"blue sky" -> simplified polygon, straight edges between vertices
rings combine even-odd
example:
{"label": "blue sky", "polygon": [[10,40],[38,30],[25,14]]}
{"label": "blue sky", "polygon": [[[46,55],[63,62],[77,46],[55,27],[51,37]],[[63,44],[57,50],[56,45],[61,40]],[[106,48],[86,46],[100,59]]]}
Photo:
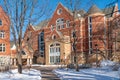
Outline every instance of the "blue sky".
{"label": "blue sky", "polygon": [[[85,10],[86,12],[94,3],[98,8],[103,9],[110,6],[105,6],[107,5],[116,1],[117,0],[79,0],[81,1],[80,8],[81,9]],[[64,6],[68,7],[65,1],[67,0],[48,0],[51,2],[48,4],[48,8],[49,6],[51,8],[51,12],[49,14],[48,12],[49,16],[42,16],[36,23],[36,24],[40,23],[40,21],[50,18],[53,14],[53,13],[55,10],[59,2],[61,2]],[[0,1],[0,5],[2,6],[3,5],[3,1],[1,0]],[[120,0],[118,0],[119,10],[120,8]],[[43,3],[39,0],[39,5]],[[73,2],[76,0],[72,0]],[[18,1],[19,1],[20,0],[18,0]],[[38,10],[39,10],[39,9],[38,8]],[[25,29],[24,30],[25,32]]]}
{"label": "blue sky", "polygon": [[[80,0],[81,2],[81,7],[80,5],[81,9],[82,9],[86,11],[90,8],[92,4],[95,4],[98,8],[102,9],[107,7],[109,6],[105,6],[116,1],[118,1],[119,7],[120,10],[120,0]],[[51,8],[52,12],[51,14],[50,12],[51,15],[48,15],[51,16],[52,14],[54,12],[59,2],[61,2],[64,6],[68,7],[66,6],[66,2],[64,2],[68,0],[50,0],[50,4],[49,2],[48,7],[49,5],[52,9]],[[0,0],[0,5],[4,4],[3,3],[3,2],[4,1]],[[46,18],[44,15],[42,19],[41,17],[41,20],[46,19]],[[71,0],[74,1],[76,0]],[[39,4],[41,4],[40,2]],[[48,18],[48,16],[46,17]]]}
{"label": "blue sky", "polygon": [[[82,9],[86,11],[91,7],[91,5],[95,4],[98,8],[103,9],[107,7],[110,7],[108,6],[107,5],[116,1],[117,0],[80,0],[81,2],[81,7],[80,5],[81,9]],[[67,7],[66,2],[65,1],[67,0],[50,0],[50,4],[47,6],[50,6],[52,9],[52,12],[50,16],[52,16],[54,11],[55,11],[56,8],[59,2],[63,4],[63,5]],[[120,8],[120,0],[118,0],[119,10]],[[43,19],[47,19],[43,17],[42,19],[45,20]],[[74,1],[76,0],[71,0]],[[52,7],[51,6],[52,4]],[[48,17],[47,16],[47,18],[48,18]]]}
{"label": "blue sky", "polygon": [[[86,6],[90,5],[91,3],[95,4],[101,9],[105,8],[106,6],[107,5],[116,1],[117,1],[117,0],[79,0],[82,1],[81,4],[82,5],[85,7]],[[53,7],[54,9],[57,5],[59,1],[60,2],[65,6],[66,5],[65,0],[51,0],[52,5],[53,3]],[[120,8],[120,0],[118,0],[118,2],[119,6],[119,10]],[[89,4],[87,4],[88,1]],[[76,0],[72,0],[74,1]]]}

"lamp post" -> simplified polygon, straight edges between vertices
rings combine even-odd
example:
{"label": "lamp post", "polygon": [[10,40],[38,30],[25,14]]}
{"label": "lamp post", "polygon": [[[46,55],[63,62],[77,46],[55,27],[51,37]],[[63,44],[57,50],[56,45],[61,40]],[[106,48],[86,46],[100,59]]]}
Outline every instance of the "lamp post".
{"label": "lamp post", "polygon": [[98,67],[98,44],[95,44],[96,52],[96,67]]}

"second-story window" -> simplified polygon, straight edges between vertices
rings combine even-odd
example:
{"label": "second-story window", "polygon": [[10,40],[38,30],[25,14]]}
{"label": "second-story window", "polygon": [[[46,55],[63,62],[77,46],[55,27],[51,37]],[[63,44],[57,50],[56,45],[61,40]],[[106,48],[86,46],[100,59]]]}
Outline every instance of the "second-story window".
{"label": "second-story window", "polygon": [[60,18],[56,20],[56,26],[57,30],[64,28],[64,19],[62,18]]}
{"label": "second-story window", "polygon": [[5,36],[5,31],[4,30],[0,30],[0,38],[2,38],[2,40]]}
{"label": "second-story window", "polygon": [[0,46],[0,52],[5,52],[5,44],[1,43]]}
{"label": "second-story window", "polygon": [[2,20],[0,18],[0,27],[2,24]]}
{"label": "second-story window", "polygon": [[70,21],[68,19],[66,22],[66,27],[69,28],[70,26]]}
{"label": "second-story window", "polygon": [[51,31],[55,30],[54,29],[54,25],[51,25]]}

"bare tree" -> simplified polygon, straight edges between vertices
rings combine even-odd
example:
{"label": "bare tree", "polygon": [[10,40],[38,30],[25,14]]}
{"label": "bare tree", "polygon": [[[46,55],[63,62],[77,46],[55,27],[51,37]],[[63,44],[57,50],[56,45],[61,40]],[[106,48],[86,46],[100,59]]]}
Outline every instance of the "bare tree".
{"label": "bare tree", "polygon": [[[115,17],[111,22],[109,26],[110,27],[110,31],[109,31],[109,37],[111,39],[109,44],[111,45],[111,51],[109,56],[111,59],[115,59],[116,57],[119,57],[119,55],[117,54],[119,52],[119,48],[118,49],[120,43],[119,42],[120,35],[119,35],[120,34],[119,31],[120,31],[120,16]],[[111,43],[111,44],[110,44]]]}
{"label": "bare tree", "polygon": [[16,46],[17,55],[18,65],[18,72],[21,73],[22,73],[22,53],[21,55],[22,51],[22,41],[23,35],[26,29],[30,24],[34,23],[42,17],[46,12],[47,11],[49,10],[47,6],[48,1],[40,0],[41,1],[37,0],[3,0],[4,4],[3,7],[4,9],[7,13],[10,19],[11,24],[10,28],[11,26],[11,30],[10,30],[13,36],[12,36],[14,40],[14,42]]}

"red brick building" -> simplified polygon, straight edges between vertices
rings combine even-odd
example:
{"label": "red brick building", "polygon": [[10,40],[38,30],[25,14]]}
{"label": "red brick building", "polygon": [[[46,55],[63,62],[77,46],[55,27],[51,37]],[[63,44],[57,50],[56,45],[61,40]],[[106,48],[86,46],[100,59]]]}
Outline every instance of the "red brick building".
{"label": "red brick building", "polygon": [[10,56],[10,21],[8,17],[2,8],[1,6],[0,9],[0,56]]}
{"label": "red brick building", "polygon": [[[119,13],[113,13],[113,12],[118,10],[118,6],[117,5],[101,10],[94,5],[86,12],[84,10],[80,10],[72,12],[70,11],[60,3],[59,3],[51,18],[51,19],[43,21],[39,25],[35,27],[31,26],[29,26],[30,29],[26,31],[24,39],[24,41],[30,41],[34,53],[32,54],[39,56],[40,62],[40,63],[45,64],[65,64],[74,63],[76,59],[75,59],[77,55],[78,59],[78,62],[81,63],[85,63],[85,61],[90,61],[89,59],[96,53],[96,49],[100,54],[102,60],[102,58],[107,58],[104,56],[108,56],[108,51],[110,50],[109,45],[109,37],[108,33],[109,25],[110,21],[114,19],[114,17],[119,15]],[[31,34],[31,38],[28,39],[29,34]],[[74,52],[74,49],[76,49],[76,52]]]}
{"label": "red brick building", "polygon": [[0,65],[8,65],[10,62],[10,53],[11,55],[10,48],[10,21],[7,14],[5,13],[1,6],[0,7]]}

